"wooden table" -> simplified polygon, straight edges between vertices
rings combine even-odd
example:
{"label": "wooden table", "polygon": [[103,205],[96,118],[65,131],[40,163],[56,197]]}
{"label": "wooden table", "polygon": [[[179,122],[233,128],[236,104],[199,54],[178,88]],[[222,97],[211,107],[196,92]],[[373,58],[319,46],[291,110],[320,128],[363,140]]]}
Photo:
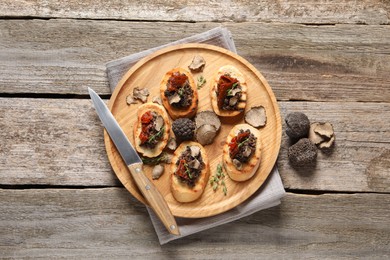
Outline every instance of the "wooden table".
{"label": "wooden table", "polygon": [[[224,4],[202,0],[193,3],[189,1],[129,1],[47,1],[3,0],[0,9],[0,252],[0,258],[90,258],[207,259],[348,258],[389,259],[390,253],[390,1],[358,1],[344,0],[332,5],[327,1],[228,1]],[[306,113],[311,121],[330,121],[335,127],[336,147],[330,155],[319,153],[316,167],[292,168],[287,160],[288,137],[284,134],[277,164],[287,193],[280,206],[259,212],[230,224],[215,228],[160,246],[144,206],[129,195],[116,178],[109,164],[104,147],[102,129],[87,94],[87,86],[92,87],[107,100],[110,95],[104,64],[111,60],[208,30],[220,25],[227,27],[232,33],[239,54],[252,63],[267,78],[278,100],[283,119],[289,112],[298,111]]]}

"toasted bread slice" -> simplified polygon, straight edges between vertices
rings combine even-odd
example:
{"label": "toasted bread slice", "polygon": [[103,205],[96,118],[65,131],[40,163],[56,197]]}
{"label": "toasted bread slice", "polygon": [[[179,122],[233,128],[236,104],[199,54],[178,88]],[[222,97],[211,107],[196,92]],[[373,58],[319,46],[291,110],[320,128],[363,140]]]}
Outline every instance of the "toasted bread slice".
{"label": "toasted bread slice", "polygon": [[[224,117],[232,117],[237,115],[241,113],[245,110],[247,98],[247,84],[244,75],[235,67],[231,65],[227,65],[220,68],[213,79],[210,84],[210,92],[211,104],[214,111],[217,115]],[[224,110],[218,107],[218,101],[217,92],[218,88],[218,84],[220,77],[226,74],[233,78],[236,78],[239,82],[242,89],[242,95],[239,101],[237,106],[238,110]]]}
{"label": "toasted bread slice", "polygon": [[[203,146],[197,142],[189,141],[184,142],[177,148],[171,161],[170,170],[170,181],[171,191],[175,199],[180,202],[191,202],[199,198],[202,194],[208,181],[209,175],[209,162],[207,154]],[[204,166],[200,174],[193,187],[190,187],[187,183],[183,182],[174,174],[179,166],[176,163],[183,152],[186,150],[187,146],[196,146],[200,148],[200,154],[203,160]]]}
{"label": "toasted bread slice", "polygon": [[[155,103],[145,103],[138,108],[137,115],[137,121],[134,125],[133,131],[134,141],[135,147],[138,152],[144,156],[152,158],[160,155],[163,150],[168,143],[169,135],[171,127],[170,121],[168,115],[166,111],[162,106]],[[153,149],[149,148],[150,147],[141,146],[141,141],[139,137],[142,130],[142,126],[141,119],[142,115],[149,111],[154,112],[163,118],[164,124],[164,129],[162,137]]]}
{"label": "toasted bread slice", "polygon": [[[160,94],[163,105],[165,107],[172,119],[175,119],[185,117],[189,118],[194,116],[196,112],[198,104],[198,94],[196,85],[194,80],[191,74],[186,70],[182,68],[174,68],[166,73],[163,78],[160,84]],[[185,74],[188,78],[189,85],[193,92],[192,100],[189,106],[185,108],[179,108],[172,106],[169,102],[169,100],[164,93],[167,88],[168,81],[175,72],[179,72],[181,74]]]}
{"label": "toasted bread slice", "polygon": [[[260,166],[262,145],[259,131],[253,127],[247,124],[239,124],[232,128],[228,135],[225,143],[223,149],[223,165],[230,178],[235,181],[245,181],[251,178],[256,172]],[[242,163],[242,167],[239,171],[234,164],[229,154],[229,144],[231,141],[238,133],[241,129],[245,130],[249,129],[252,134],[257,138],[255,151],[250,158],[248,162]]]}

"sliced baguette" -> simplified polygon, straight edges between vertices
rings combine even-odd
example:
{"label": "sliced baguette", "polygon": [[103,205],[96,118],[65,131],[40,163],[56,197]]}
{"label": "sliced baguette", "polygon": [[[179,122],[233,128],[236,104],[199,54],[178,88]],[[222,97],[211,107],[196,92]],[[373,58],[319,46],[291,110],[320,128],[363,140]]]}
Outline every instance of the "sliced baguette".
{"label": "sliced baguette", "polygon": [[[191,74],[186,70],[182,68],[174,68],[166,73],[163,78],[160,84],[160,94],[163,106],[165,107],[172,119],[175,119],[185,117],[189,118],[194,116],[196,112],[198,104],[198,96],[197,87],[193,78]],[[167,88],[167,84],[169,79],[175,71],[181,74],[185,74],[188,78],[189,84],[193,91],[193,95],[191,105],[185,109],[181,109],[171,106],[168,99],[164,93]]]}
{"label": "sliced baguette", "polygon": [[[186,141],[181,144],[176,150],[171,161],[170,170],[170,181],[171,191],[173,196],[177,201],[185,203],[186,202],[191,202],[199,198],[202,194],[208,181],[209,175],[209,162],[207,154],[203,146],[196,142],[190,141]],[[181,182],[178,177],[174,175],[177,168],[176,163],[180,156],[186,149],[187,146],[198,146],[204,163],[204,167],[194,187],[190,187],[185,183]]]}
{"label": "sliced baguette", "polygon": [[[166,111],[162,106],[155,103],[145,103],[138,108],[137,115],[137,121],[134,125],[133,131],[134,141],[135,147],[138,152],[144,156],[152,158],[160,155],[163,150],[168,143],[169,135],[171,127],[170,121],[168,115]],[[155,112],[163,118],[164,122],[165,129],[162,138],[153,149],[141,146],[141,140],[138,138],[142,130],[142,126],[141,119],[142,115],[148,111],[152,111]]]}
{"label": "sliced baguette", "polygon": [[[217,115],[224,117],[232,117],[237,115],[241,113],[245,110],[247,98],[247,84],[245,78],[241,72],[235,67],[231,65],[227,65],[220,68],[213,79],[210,84],[210,92],[211,104],[214,111]],[[218,82],[221,76],[226,74],[229,74],[231,78],[236,78],[239,82],[241,86],[242,90],[242,95],[239,101],[238,110],[223,110],[218,107],[218,98],[217,96]]]}
{"label": "sliced baguette", "polygon": [[[230,178],[235,181],[245,181],[251,178],[256,172],[260,166],[262,145],[259,131],[253,127],[247,124],[239,124],[232,128],[228,135],[225,143],[223,149],[223,165]],[[238,133],[241,129],[245,130],[249,129],[254,136],[257,137],[255,153],[251,157],[248,162],[242,164],[242,169],[238,170],[233,163],[231,158],[229,154],[229,144],[231,141]]]}

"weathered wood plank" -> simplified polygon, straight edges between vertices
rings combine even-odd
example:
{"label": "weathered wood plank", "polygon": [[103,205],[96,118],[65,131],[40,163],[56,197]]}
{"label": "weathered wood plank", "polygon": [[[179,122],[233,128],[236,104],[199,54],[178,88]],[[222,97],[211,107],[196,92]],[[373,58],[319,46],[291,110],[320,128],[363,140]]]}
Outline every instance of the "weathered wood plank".
{"label": "weathered wood plank", "polygon": [[214,228],[170,243],[161,247],[144,207],[137,202],[123,188],[106,188],[104,189],[56,189],[0,190],[0,248],[0,258],[92,258],[113,258],[172,259],[172,257],[187,259],[224,259],[281,258],[357,258],[384,259],[390,256],[389,242],[390,238],[390,196],[386,194],[329,194],[316,196],[287,194],[280,206],[259,212],[230,224]]}
{"label": "weathered wood plank", "polygon": [[[310,26],[283,24],[246,23],[229,23],[225,25],[231,30],[236,43],[239,54],[248,60],[263,73],[273,88],[278,100],[346,101],[388,102],[390,98],[390,79],[387,74],[390,69],[390,36],[388,26],[357,26],[347,25],[325,26]],[[0,93],[46,93],[69,94],[86,94],[86,86],[92,86],[101,94],[109,94],[109,90],[104,65],[108,61],[192,35],[215,27],[216,23],[151,23],[104,21],[64,20],[1,20],[0,25]]]}
{"label": "weathered wood plank", "polygon": [[[93,108],[90,100],[78,99],[42,99],[0,98],[0,185],[20,185],[24,184],[94,186],[105,186],[120,185],[112,171],[107,158],[103,142],[102,126]],[[285,187],[291,189],[347,191],[365,191],[390,192],[390,152],[389,148],[390,134],[390,104],[380,103],[279,102],[281,109],[282,117],[293,111],[304,111],[312,121],[329,121],[335,126],[336,144],[334,152],[328,155],[319,152],[316,167],[295,169],[290,166],[287,158],[288,138],[284,135],[278,161],[278,165]]]}
{"label": "weathered wood plank", "polygon": [[89,0],[83,1],[47,1],[5,0],[0,7],[0,16],[11,17],[73,18],[102,19],[137,20],[156,21],[207,21],[240,22],[251,21],[274,22],[319,24],[351,23],[364,24],[390,24],[390,5],[388,1],[370,0],[359,1],[345,0],[330,4],[327,0],[315,1],[274,1],[270,0],[250,1],[210,1],[206,0],[192,1],[185,0],[179,1],[161,1],[149,0],[140,2],[134,0],[120,1],[122,0],[96,1]]}

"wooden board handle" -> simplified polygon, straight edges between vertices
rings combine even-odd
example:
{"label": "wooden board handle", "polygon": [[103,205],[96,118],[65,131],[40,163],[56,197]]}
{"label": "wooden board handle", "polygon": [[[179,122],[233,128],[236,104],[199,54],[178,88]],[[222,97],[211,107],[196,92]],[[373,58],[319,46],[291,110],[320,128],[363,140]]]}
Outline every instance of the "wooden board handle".
{"label": "wooden board handle", "polygon": [[142,169],[142,163],[137,163],[128,166],[129,169],[139,189],[145,198],[149,203],[150,206],[154,211],[160,219],[169,232],[170,233],[176,235],[180,235],[179,227],[177,225],[175,219],[170,210],[167,203],[161,194],[145,175]]}

